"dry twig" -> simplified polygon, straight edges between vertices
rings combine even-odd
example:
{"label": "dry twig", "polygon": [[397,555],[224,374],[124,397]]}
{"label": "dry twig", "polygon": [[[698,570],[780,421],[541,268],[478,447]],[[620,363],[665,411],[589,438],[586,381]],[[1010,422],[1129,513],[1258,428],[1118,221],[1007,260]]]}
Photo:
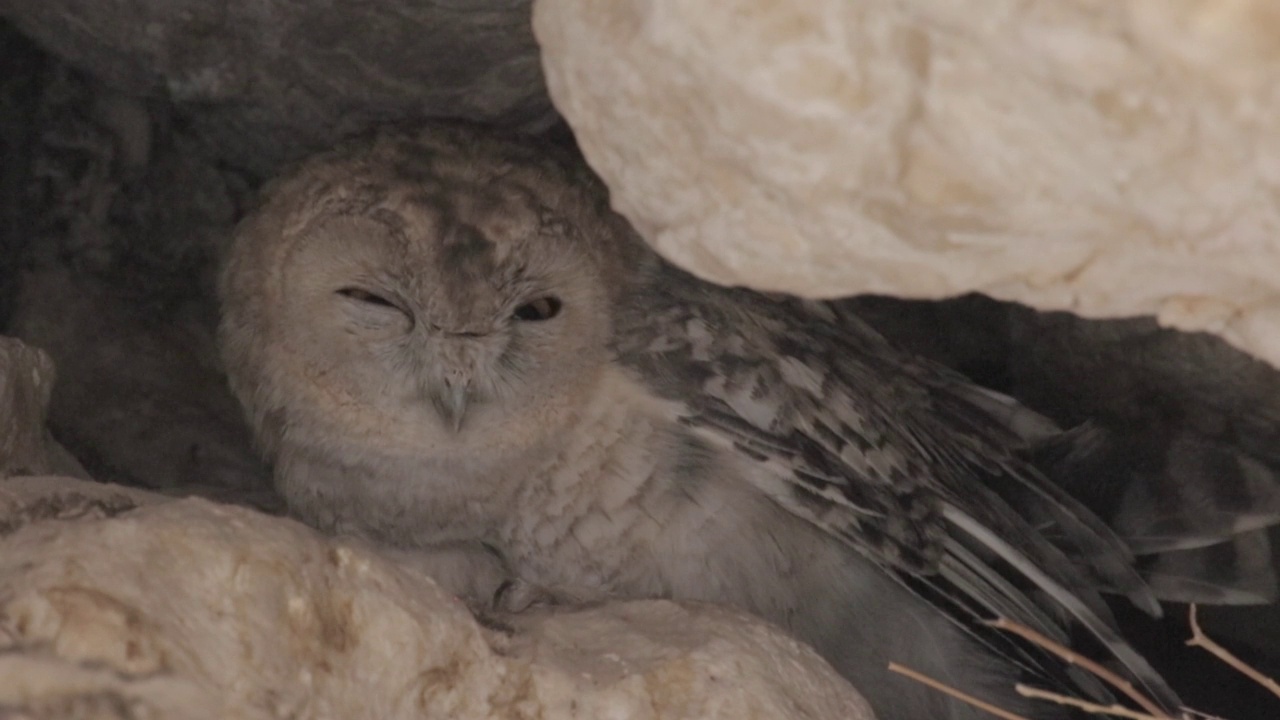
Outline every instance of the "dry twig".
{"label": "dry twig", "polygon": [[916,671],[896,663],[890,662],[887,668],[891,671],[905,676],[957,699],[961,701],[1005,720],[1027,720],[1025,717],[1002,709],[958,690]]}
{"label": "dry twig", "polygon": [[1152,715],[1147,713],[1135,711],[1117,704],[1106,706],[1059,694],[1018,683],[1015,688],[1020,695],[1027,698],[1044,700],[1065,706],[1077,708],[1093,714],[1098,714],[1124,718],[1131,720],[1170,720],[1168,714]]}
{"label": "dry twig", "polygon": [[1109,684],[1131,699],[1151,715],[1161,720],[1173,720],[1157,704],[1136,690],[1130,682],[1092,660],[1065,647],[1031,628],[1003,618],[986,622],[989,626],[1015,634],[1053,653],[1066,662],[1076,665],[1088,671]]}
{"label": "dry twig", "polygon": [[1209,652],[1226,664],[1265,688],[1276,696],[1280,698],[1280,684],[1253,668],[1223,647],[1204,634],[1198,622],[1196,604],[1191,604],[1189,608],[1189,621],[1192,637],[1185,642],[1187,646],[1199,647]]}

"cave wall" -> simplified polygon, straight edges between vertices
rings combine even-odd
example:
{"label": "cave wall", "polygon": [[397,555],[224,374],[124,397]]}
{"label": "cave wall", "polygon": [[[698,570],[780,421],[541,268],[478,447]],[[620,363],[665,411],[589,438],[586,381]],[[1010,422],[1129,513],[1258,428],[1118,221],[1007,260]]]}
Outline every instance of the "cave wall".
{"label": "cave wall", "polygon": [[[1272,100],[1267,10],[1257,3],[1170,2],[1163,16],[1149,4],[1131,16],[1082,0],[1035,18],[993,1],[1000,23],[974,29],[980,17],[943,17],[940,3],[831,3],[731,3],[702,11],[663,2],[618,2],[582,12],[558,0],[540,0],[532,28],[529,2],[371,3],[354,19],[332,8],[294,2],[163,4],[0,0],[0,51],[5,65],[0,112],[0,328],[45,351],[57,376],[46,397],[52,434],[13,435],[23,447],[50,441],[42,470],[280,511],[215,362],[211,279],[221,245],[263,181],[292,159],[374,123],[444,115],[503,123],[581,144],[589,161],[612,186],[616,205],[667,255],[715,279],[828,295],[867,291],[936,297],[972,290],[1096,314],[1150,314],[1171,325],[1207,329],[1274,361],[1266,312],[1274,292],[1271,144],[1255,112]],[[1269,464],[1280,418],[1273,370],[1209,336],[1169,333],[1150,319],[1094,324],[981,299],[936,304],[863,297],[858,310],[898,343],[984,378],[1067,423],[1085,415],[1129,427],[1196,418],[1201,436],[1245,448]],[[1095,106],[1091,122],[1035,122],[1074,107],[1086,82],[1145,81],[1138,67],[1160,81],[1125,101],[1166,115],[1136,141]],[[1277,668],[1274,617],[1249,613],[1216,626],[1262,668]],[[853,58],[868,81],[841,107],[824,107],[825,94]],[[1060,54],[1020,70],[1012,89],[999,86],[1017,54],[1044,47]],[[1121,386],[1172,398],[1144,416],[1145,403],[1116,403]],[[842,28],[821,58],[801,52],[823,26]],[[1230,716],[1243,719],[1264,701],[1240,686]],[[1115,160],[1148,184],[1125,185],[1103,171]],[[206,519],[207,506],[166,511]],[[1090,67],[1068,91],[1057,81]],[[1041,115],[1021,119],[1010,109],[1029,106]],[[1153,633],[1167,640],[1183,631],[1173,625]],[[931,73],[918,75],[926,46]],[[570,122],[560,124],[551,97]]]}
{"label": "cave wall", "polygon": [[220,160],[260,176],[268,175],[280,164],[372,124],[433,115],[451,115],[542,130],[556,119],[544,89],[536,46],[529,24],[530,0],[473,0],[469,2],[380,1],[349,7],[293,0],[258,0],[103,3],[90,0],[2,0],[0,15],[74,68],[86,70],[114,90],[134,97],[165,98],[181,109],[189,135]]}

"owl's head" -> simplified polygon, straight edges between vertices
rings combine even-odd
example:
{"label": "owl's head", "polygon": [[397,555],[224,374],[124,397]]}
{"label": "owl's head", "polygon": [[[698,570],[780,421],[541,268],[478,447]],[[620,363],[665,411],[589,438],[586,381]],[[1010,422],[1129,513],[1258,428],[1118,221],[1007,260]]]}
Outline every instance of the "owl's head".
{"label": "owl's head", "polygon": [[222,279],[223,311],[221,343],[233,389],[246,406],[260,441],[272,453],[284,442],[344,452],[450,459],[531,447],[566,424],[607,363],[612,298],[619,289],[609,281],[626,258],[625,230],[606,208],[601,190],[570,165],[521,141],[492,136],[470,127],[446,125],[415,134],[386,134],[315,159],[268,191],[263,208],[239,227]]}

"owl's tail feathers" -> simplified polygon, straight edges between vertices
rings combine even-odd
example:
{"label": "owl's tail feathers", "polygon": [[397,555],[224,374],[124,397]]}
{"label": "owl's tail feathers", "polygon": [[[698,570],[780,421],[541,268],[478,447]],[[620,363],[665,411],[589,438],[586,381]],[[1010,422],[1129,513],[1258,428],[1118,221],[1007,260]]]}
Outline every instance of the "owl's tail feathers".
{"label": "owl's tail feathers", "polygon": [[1272,528],[1242,533],[1222,542],[1199,548],[1140,556],[1141,571],[1158,598],[1173,602],[1232,605],[1267,604],[1280,599],[1280,583],[1277,579],[1276,560],[1273,548],[1280,539],[1280,530]]}
{"label": "owl's tail feathers", "polygon": [[1280,580],[1274,548],[1280,540],[1280,469],[1274,469],[1224,443],[1184,435],[1161,439],[1157,444],[1140,437],[1127,437],[1087,424],[1038,443],[1033,457],[1039,468],[1099,516],[1134,550],[1140,571],[1160,600],[1209,604],[1261,604],[1280,600]]}

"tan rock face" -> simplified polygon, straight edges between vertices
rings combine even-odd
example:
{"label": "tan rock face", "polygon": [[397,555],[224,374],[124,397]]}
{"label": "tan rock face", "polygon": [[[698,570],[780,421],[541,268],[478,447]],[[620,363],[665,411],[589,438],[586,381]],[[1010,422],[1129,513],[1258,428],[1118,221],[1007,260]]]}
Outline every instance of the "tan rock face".
{"label": "tan rock face", "polygon": [[1280,9],[1268,0],[1146,0],[1122,3],[1100,0],[947,2],[734,0],[720,3],[638,0],[590,4],[537,0],[534,19],[553,100],[572,125],[588,159],[611,187],[615,204],[663,254],[707,279],[819,297],[870,292],[916,297],[942,297],[976,289],[996,297],[1091,316],[1155,314],[1168,326],[1209,330],[1274,363],[1280,363],[1280,139],[1271,128],[1280,106]]}
{"label": "tan rock face", "polygon": [[15,338],[0,336],[0,478],[15,475],[56,472],[82,478],[89,477],[78,461],[53,439],[45,425],[55,373],[54,365],[48,354]]}
{"label": "tan rock face", "polygon": [[44,424],[54,378],[54,366],[48,355],[13,338],[0,336],[0,477],[15,474],[45,473],[50,471],[51,463]]}
{"label": "tan rock face", "polygon": [[425,577],[361,546],[325,538],[295,522],[197,499],[173,500],[123,487],[52,477],[0,479],[0,705],[34,717],[226,718],[314,717],[369,718],[848,718],[870,720],[871,713],[849,685],[815,654],[763,623],[733,612],[654,601],[612,604],[579,611],[541,611],[511,618],[506,632],[479,626],[462,604]]}

